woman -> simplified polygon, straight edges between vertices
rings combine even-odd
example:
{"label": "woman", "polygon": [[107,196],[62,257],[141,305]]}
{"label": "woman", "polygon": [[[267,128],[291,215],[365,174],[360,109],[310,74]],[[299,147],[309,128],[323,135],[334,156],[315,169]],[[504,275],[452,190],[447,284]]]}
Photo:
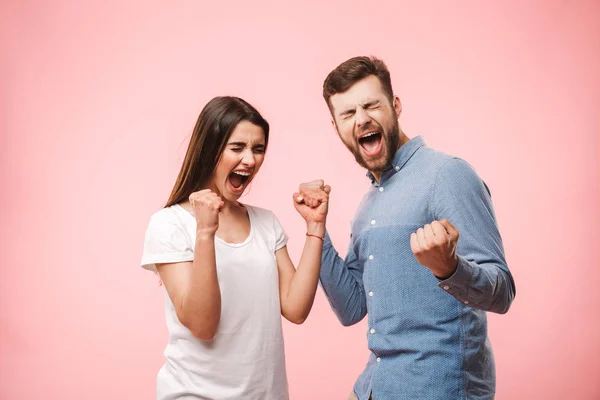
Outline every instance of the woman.
{"label": "woman", "polygon": [[166,320],[170,339],[164,353],[166,361],[157,376],[157,399],[288,399],[288,391],[280,315],[298,325],[307,318],[313,303],[317,286],[328,202],[329,186],[322,191],[320,200],[313,204],[294,201],[296,209],[307,222],[307,236],[299,267],[295,270],[286,248],[287,237],[278,220],[271,211],[240,203],[239,199],[262,165],[269,138],[269,125],[256,109],[242,99],[231,97],[219,97],[211,100],[203,109],[196,124],[181,170],[166,206],[151,217],[146,234],[142,264],[144,268],[158,272],[166,290]]}

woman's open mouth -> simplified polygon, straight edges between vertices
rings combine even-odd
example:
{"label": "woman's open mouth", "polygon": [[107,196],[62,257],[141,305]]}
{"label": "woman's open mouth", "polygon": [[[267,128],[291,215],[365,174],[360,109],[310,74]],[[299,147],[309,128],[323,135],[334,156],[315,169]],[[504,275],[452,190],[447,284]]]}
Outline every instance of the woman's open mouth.
{"label": "woman's open mouth", "polygon": [[234,192],[243,192],[246,185],[250,179],[252,174],[251,172],[243,171],[234,171],[229,174],[228,179],[232,187]]}

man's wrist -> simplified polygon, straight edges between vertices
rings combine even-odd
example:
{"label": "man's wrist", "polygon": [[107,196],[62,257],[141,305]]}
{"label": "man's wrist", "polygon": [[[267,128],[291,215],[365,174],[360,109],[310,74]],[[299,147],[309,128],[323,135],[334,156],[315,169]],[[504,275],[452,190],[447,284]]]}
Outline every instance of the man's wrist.
{"label": "man's wrist", "polygon": [[431,271],[433,272],[435,277],[440,280],[445,280],[453,276],[456,271],[458,267],[458,257],[456,257],[454,262],[453,263],[453,267],[449,268],[447,268],[447,267],[442,270],[436,271]]}

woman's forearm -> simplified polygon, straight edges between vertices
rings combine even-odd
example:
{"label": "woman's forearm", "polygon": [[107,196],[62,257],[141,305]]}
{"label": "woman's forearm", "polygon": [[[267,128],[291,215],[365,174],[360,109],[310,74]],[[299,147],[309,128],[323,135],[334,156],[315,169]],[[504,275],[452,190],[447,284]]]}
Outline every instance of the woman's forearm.
{"label": "woman's forearm", "polygon": [[321,261],[321,257],[323,246],[323,239],[325,232],[325,223],[309,223],[307,229],[307,234],[319,236],[307,236],[299,264],[290,282],[284,305],[284,310],[287,314],[288,319],[296,323],[302,323],[308,316],[313,304],[318,284]]}
{"label": "woman's forearm", "polygon": [[221,296],[216,267],[216,261],[214,241],[214,235],[203,235],[199,233],[196,239],[193,265],[188,286],[182,299],[181,309],[182,323],[188,327],[196,337],[205,340],[212,340],[217,331],[220,319],[221,307]]}

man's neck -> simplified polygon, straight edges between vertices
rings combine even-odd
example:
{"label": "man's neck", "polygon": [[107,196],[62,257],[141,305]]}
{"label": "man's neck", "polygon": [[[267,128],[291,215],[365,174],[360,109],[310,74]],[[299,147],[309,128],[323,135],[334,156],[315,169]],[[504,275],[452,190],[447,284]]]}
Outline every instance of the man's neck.
{"label": "man's neck", "polygon": [[[405,135],[403,131],[399,130],[399,143],[397,149],[395,149],[394,154],[392,154],[388,163],[392,161],[395,154],[400,148],[410,141],[410,138],[409,138]],[[369,171],[373,176],[378,183],[380,183],[380,179],[383,172],[384,171]]]}

